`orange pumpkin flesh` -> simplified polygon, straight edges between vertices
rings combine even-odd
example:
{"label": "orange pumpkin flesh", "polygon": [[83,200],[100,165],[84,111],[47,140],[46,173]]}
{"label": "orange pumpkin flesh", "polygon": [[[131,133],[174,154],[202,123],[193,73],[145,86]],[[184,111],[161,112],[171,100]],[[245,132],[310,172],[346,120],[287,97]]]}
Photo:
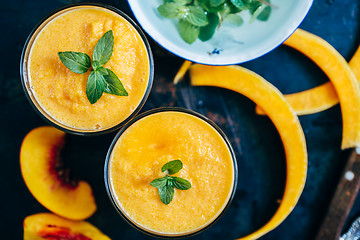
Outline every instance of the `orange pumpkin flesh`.
{"label": "orange pumpkin flesh", "polygon": [[[339,103],[339,100],[333,85],[330,81],[314,88],[303,91],[297,93],[289,94],[285,95],[286,100],[288,101],[298,115],[303,115],[317,113],[330,108],[335,105]],[[349,66],[352,71],[357,79],[358,83],[360,83],[360,45],[356,52],[350,61]],[[262,109],[257,106],[256,111],[257,114],[264,115],[265,113]]]}
{"label": "orange pumpkin flesh", "polygon": [[173,83],[176,84],[181,81],[184,77],[186,73],[190,67],[192,63],[193,62],[191,62],[187,60],[184,61],[184,62],[177,73],[174,78]]}
{"label": "orange pumpkin flesh", "polygon": [[[351,148],[360,145],[360,95],[359,86],[356,77],[345,60],[331,45],[321,38],[303,30],[298,29],[283,43],[301,52],[315,62],[328,76],[332,84],[328,83],[322,85],[316,88],[306,91],[298,93],[299,95],[294,94],[288,99],[290,103],[294,108],[296,112],[302,112],[306,114],[321,111],[336,104],[336,95],[340,101],[343,123],[343,128],[342,149]],[[360,54],[359,52],[352,65],[360,64],[357,59]],[[331,87],[334,86],[335,92]]]}

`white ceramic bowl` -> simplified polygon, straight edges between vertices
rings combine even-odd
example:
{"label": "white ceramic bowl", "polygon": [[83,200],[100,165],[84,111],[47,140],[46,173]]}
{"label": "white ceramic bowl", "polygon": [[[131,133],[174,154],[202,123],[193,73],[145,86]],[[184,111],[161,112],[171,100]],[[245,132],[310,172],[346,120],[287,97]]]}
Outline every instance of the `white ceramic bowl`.
{"label": "white ceramic bowl", "polygon": [[241,26],[235,26],[228,23],[223,23],[221,27],[217,30],[213,38],[208,41],[203,42],[198,39],[191,45],[183,41],[179,34],[177,27],[177,21],[173,19],[168,19],[163,17],[158,14],[157,7],[163,3],[163,0],[128,0],[130,6],[136,18],[144,30],[157,42],[163,47],[174,54],[191,61],[211,65],[225,65],[242,63],[259,57],[269,52],[278,46],[283,42],[293,33],[303,20],[312,5],[313,0],[272,0],[271,3],[279,8],[273,8],[269,19],[264,22],[256,20],[250,24],[250,13],[243,11],[241,14],[245,23]]}

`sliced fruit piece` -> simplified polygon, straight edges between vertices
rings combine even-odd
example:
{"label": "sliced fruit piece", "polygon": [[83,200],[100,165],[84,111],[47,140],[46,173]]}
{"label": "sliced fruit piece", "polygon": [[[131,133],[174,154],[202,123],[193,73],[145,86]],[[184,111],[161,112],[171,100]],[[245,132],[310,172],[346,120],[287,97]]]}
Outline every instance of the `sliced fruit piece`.
{"label": "sliced fruit piece", "polygon": [[356,77],[359,83],[360,81],[360,45],[352,58],[349,63],[349,65],[351,69]]}
{"label": "sliced fruit piece", "polygon": [[182,80],[192,63],[193,62],[191,62],[187,60],[186,59],[182,65],[174,78],[173,83],[176,84]]}
{"label": "sliced fruit piece", "polygon": [[[338,99],[337,94],[331,82],[326,83],[321,85],[317,87],[311,89],[296,93],[290,94],[285,95],[285,97],[296,113],[298,115],[302,115],[311,114],[323,111],[327,109],[332,107],[338,103]],[[256,106],[256,113],[261,115],[265,115],[265,112],[258,106]]]}
{"label": "sliced fruit piece", "polygon": [[307,169],[307,154],[305,137],[298,119],[295,113],[282,94],[272,85],[263,78],[255,73],[239,66],[224,66],[218,67],[193,64],[190,68],[191,85],[196,86],[213,86],[225,88],[235,91],[246,96],[264,109],[278,130],[284,146],[287,164],[287,170],[286,185],[283,198],[277,211],[270,221],[257,231],[240,239],[257,239],[275,228],[288,216],[295,206],[303,190],[306,179]]}
{"label": "sliced fruit piece", "polygon": [[90,185],[84,181],[76,181],[70,178],[69,169],[64,169],[59,154],[64,143],[65,133],[53,127],[46,126],[33,129],[24,139],[21,147],[20,156],[20,165],[23,178],[28,188],[33,195],[44,207],[57,214],[68,219],[79,220],[85,219],[91,216],[96,211],[96,205]]}
{"label": "sliced fruit piece", "polygon": [[343,128],[342,149],[354,147],[360,145],[360,95],[359,86],[356,78],[346,61],[331,45],[321,38],[298,28],[293,35],[285,42],[285,44],[296,49],[304,54],[314,61],[328,76],[334,87],[340,103],[343,121]]}
{"label": "sliced fruit piece", "polygon": [[[328,76],[334,87],[340,103],[343,121],[343,128],[342,149],[354,147],[360,145],[360,92],[357,80],[354,74],[345,60],[331,45],[321,38],[303,30],[298,29],[283,43],[303,53],[315,62]],[[320,89],[315,89],[316,93],[324,93],[328,94],[330,90],[328,89],[330,85],[325,85],[325,87],[320,87]],[[309,100],[317,98],[320,100],[334,99],[328,96],[312,96]],[[307,106],[307,103],[297,103],[297,106]],[[316,106],[318,110],[324,110],[325,106]],[[331,106],[327,101],[326,105]],[[357,128],[357,132],[353,130]],[[333,104],[336,101],[332,101]],[[301,94],[306,95],[306,93]]]}
{"label": "sliced fruit piece", "polygon": [[94,226],[88,222],[82,221],[82,222],[65,219],[50,213],[39,213],[26,217],[23,224],[24,230],[24,240],[90,240],[110,240],[110,238],[105,235]]}
{"label": "sliced fruit piece", "polygon": [[[327,109],[339,103],[338,97],[335,90],[333,85],[330,81],[317,87],[311,89],[296,93],[285,95],[285,97],[290,104],[298,115],[303,115],[316,113]],[[352,71],[357,79],[358,83],[360,83],[360,45],[356,52],[350,61],[349,66]],[[259,114],[264,115],[265,113],[262,109],[257,106],[256,109],[256,113]]]}

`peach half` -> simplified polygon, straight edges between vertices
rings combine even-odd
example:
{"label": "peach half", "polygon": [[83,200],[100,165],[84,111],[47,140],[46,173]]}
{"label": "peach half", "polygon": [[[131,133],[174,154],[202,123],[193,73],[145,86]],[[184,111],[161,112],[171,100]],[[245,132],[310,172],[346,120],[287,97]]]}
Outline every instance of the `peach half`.
{"label": "peach half", "polygon": [[20,156],[20,163],[22,175],[26,185],[34,197],[46,208],[60,216],[74,220],[82,220],[91,216],[96,211],[96,206],[91,187],[87,182],[74,180],[69,175],[69,169],[64,169],[63,162],[60,157],[60,153],[65,140],[65,133],[53,127],[46,126],[34,129],[26,135],[21,147]]}
{"label": "peach half", "polygon": [[83,221],[74,221],[62,218],[53,214],[49,213],[39,213],[26,217],[23,224],[24,226],[24,240],[90,240],[110,240],[110,238],[105,235],[93,225],[87,222]]}

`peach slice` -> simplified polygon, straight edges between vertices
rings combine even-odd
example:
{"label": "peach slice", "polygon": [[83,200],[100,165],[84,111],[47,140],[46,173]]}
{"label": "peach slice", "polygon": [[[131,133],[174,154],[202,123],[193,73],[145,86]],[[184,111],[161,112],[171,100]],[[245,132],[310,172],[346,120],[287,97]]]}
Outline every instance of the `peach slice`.
{"label": "peach slice", "polygon": [[196,86],[209,86],[220,87],[232,90],[244,95],[249,98],[265,110],[269,117],[273,122],[279,133],[285,149],[287,168],[286,185],[282,201],[277,211],[270,221],[258,230],[251,234],[239,239],[244,240],[257,239],[278,226],[291,212],[295,206],[303,190],[305,184],[307,172],[307,155],[306,144],[304,134],[299,121],[295,113],[278,89],[277,89],[263,78],[255,73],[239,66],[226,66],[218,67],[193,64],[190,68],[191,85]]}
{"label": "peach slice", "polygon": [[62,217],[75,220],[81,220],[89,217],[96,211],[96,206],[92,190],[89,184],[84,181],[78,181],[72,180],[69,176],[69,170],[62,167],[62,161],[59,155],[62,147],[64,143],[65,133],[53,127],[46,126],[37,128],[28,133],[22,143],[20,154],[20,165],[23,178],[28,188],[35,198],[46,208]]}
{"label": "peach slice", "polygon": [[94,226],[88,222],[82,221],[82,222],[65,219],[50,213],[39,213],[26,217],[23,224],[24,230],[24,240],[90,240],[110,240],[110,238],[105,235]]}

